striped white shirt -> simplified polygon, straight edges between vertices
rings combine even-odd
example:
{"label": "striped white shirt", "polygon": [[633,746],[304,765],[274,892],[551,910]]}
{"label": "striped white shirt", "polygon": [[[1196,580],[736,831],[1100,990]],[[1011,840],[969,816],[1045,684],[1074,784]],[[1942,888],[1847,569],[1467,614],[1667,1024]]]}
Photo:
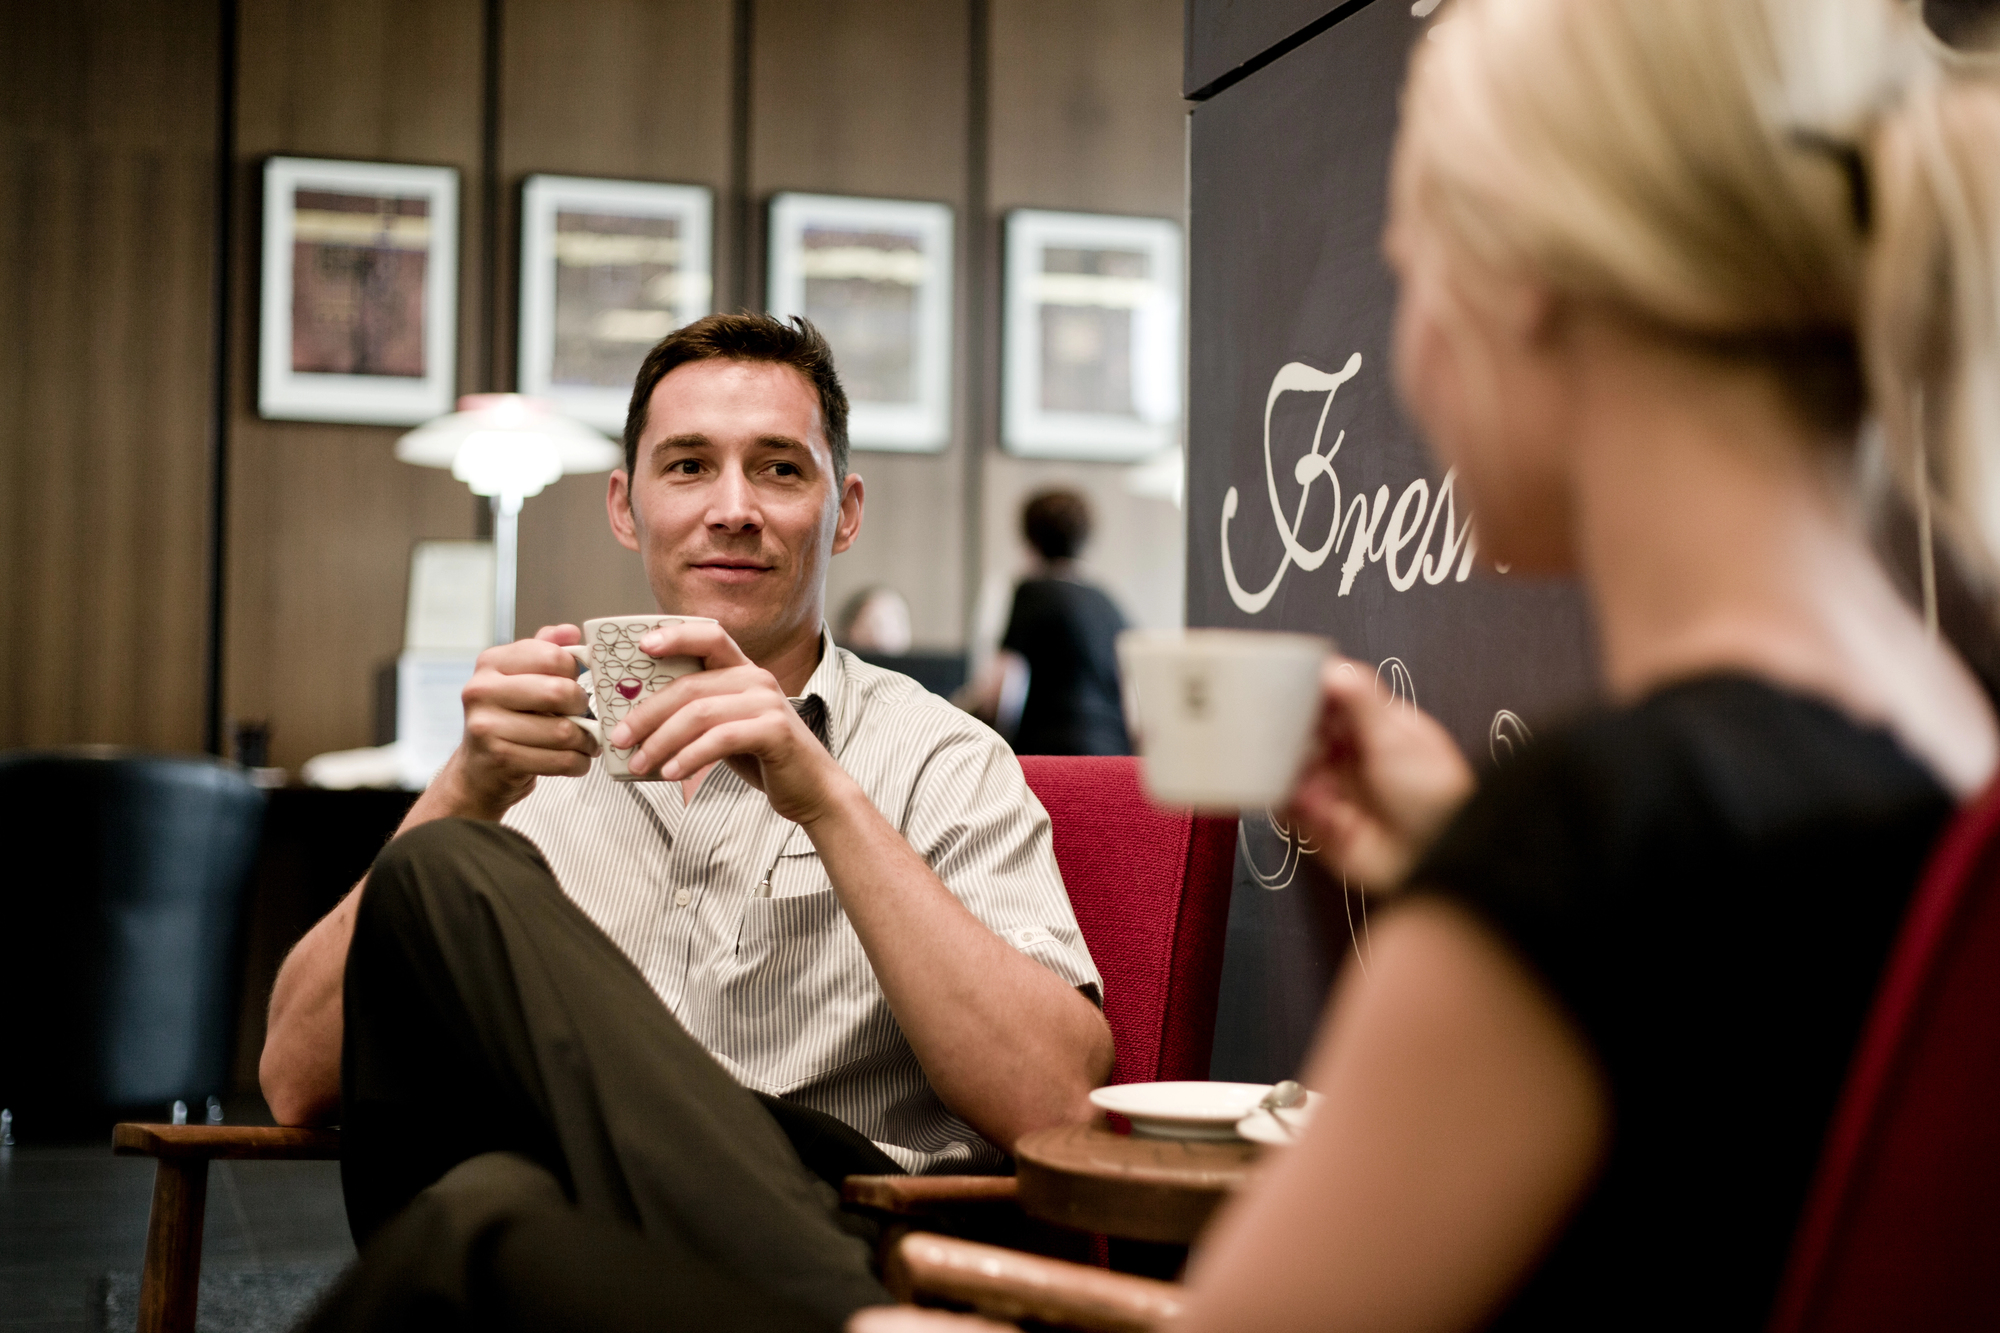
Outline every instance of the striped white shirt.
{"label": "striped white shirt", "polygon": [[[871,966],[804,829],[774,813],[765,797],[725,764],[715,765],[684,808],[679,783],[615,783],[598,761],[584,778],[544,778],[503,820],[539,846],[564,890],[635,963],[680,1023],[743,1084],[833,1115],[863,1133],[912,1172],[977,1171],[1002,1167],[1004,1155],[940,1102],[892,1014]],[[794,706],[876,806],[974,915],[1015,947],[1098,1001],[1102,985],[1077,926],[1053,856],[1049,821],[1010,750],[992,731],[903,675],[866,664],[822,635],[822,659]]]}

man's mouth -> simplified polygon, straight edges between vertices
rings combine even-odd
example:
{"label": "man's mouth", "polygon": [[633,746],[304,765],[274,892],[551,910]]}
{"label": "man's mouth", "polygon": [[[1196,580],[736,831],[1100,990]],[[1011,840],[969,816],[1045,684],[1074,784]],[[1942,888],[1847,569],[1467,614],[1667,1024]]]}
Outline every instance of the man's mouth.
{"label": "man's mouth", "polygon": [[773,566],[759,561],[737,558],[715,558],[693,562],[692,568],[722,582],[742,582],[751,580],[771,571]]}

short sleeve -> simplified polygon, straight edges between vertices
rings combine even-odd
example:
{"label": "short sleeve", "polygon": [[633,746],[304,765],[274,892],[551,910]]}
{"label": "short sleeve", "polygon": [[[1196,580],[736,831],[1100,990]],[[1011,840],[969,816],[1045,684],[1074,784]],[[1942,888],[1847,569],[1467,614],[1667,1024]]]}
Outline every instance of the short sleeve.
{"label": "short sleeve", "polygon": [[915,785],[901,832],[951,892],[1000,937],[1102,1005],[1102,983],[1077,924],[1055,860],[1049,818],[1027,784],[1018,760],[999,738],[984,730],[948,739],[931,755]]}
{"label": "short sleeve", "polygon": [[1603,916],[1606,908],[1601,813],[1576,762],[1558,737],[1551,737],[1487,778],[1410,877],[1414,893],[1440,896],[1470,911],[1512,947],[1587,1029],[1600,1011]]}

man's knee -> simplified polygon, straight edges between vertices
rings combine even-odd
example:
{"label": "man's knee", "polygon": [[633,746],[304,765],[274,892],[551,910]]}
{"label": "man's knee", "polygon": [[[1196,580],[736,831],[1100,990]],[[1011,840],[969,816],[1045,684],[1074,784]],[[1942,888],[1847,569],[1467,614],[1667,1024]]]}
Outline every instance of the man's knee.
{"label": "man's knee", "polygon": [[488,1276],[484,1271],[497,1239],[522,1219],[565,1211],[570,1205],[553,1175],[523,1156],[495,1151],[466,1160],[422,1192],[364,1243],[360,1263],[348,1271],[303,1327],[310,1333],[426,1333],[491,1326],[491,1320],[474,1318]]}
{"label": "man's knee", "polygon": [[554,890],[553,876],[534,844],[517,832],[492,822],[453,818],[429,821],[395,837],[375,859],[360,906],[357,931],[370,916],[375,924],[403,925],[415,918],[433,921],[453,918],[479,901],[498,895]]}

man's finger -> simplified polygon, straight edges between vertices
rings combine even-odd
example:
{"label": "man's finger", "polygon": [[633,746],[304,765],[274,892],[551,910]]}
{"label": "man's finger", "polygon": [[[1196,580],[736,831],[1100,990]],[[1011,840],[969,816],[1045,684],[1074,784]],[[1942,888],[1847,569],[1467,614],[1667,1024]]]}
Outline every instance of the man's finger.
{"label": "man's finger", "polygon": [[557,776],[580,777],[589,772],[590,756],[570,749],[529,746],[501,739],[493,742],[489,751],[490,758],[502,767],[517,774],[532,776]]}
{"label": "man's finger", "polygon": [[553,641],[535,637],[487,649],[477,659],[477,670],[497,672],[506,675],[546,675],[574,679],[580,669],[577,659]]}
{"label": "man's finger", "polygon": [[641,743],[639,752],[647,756],[649,767],[660,765],[678,756],[691,744],[718,726],[767,715],[775,716],[775,711],[767,700],[756,695],[738,693],[715,696],[695,701],[679,710]]}
{"label": "man's finger", "polygon": [[762,694],[764,690],[776,691],[775,683],[767,673],[752,665],[720,670],[705,670],[680,677],[661,690],[642,700],[627,712],[621,724],[626,730],[627,739],[620,745],[641,743],[667,720],[688,704],[700,698],[742,694]]}
{"label": "man's finger", "polygon": [[574,716],[583,713],[586,701],[583,692],[574,680],[539,674],[510,675],[496,672],[476,674],[461,693],[467,708],[486,706],[510,712]]}
{"label": "man's finger", "polygon": [[669,623],[647,633],[640,640],[640,649],[655,657],[690,656],[701,659],[706,669],[715,670],[750,664],[750,659],[719,624],[709,621],[679,621]]}
{"label": "man's finger", "polygon": [[501,709],[480,709],[468,715],[465,728],[467,735],[490,747],[497,742],[548,750],[570,750],[589,754],[591,743],[587,734],[568,718],[539,713],[514,712]]}
{"label": "man's finger", "polygon": [[766,714],[711,727],[675,755],[662,768],[662,775],[676,781],[713,763],[736,757],[767,755],[782,739],[782,720]]}

